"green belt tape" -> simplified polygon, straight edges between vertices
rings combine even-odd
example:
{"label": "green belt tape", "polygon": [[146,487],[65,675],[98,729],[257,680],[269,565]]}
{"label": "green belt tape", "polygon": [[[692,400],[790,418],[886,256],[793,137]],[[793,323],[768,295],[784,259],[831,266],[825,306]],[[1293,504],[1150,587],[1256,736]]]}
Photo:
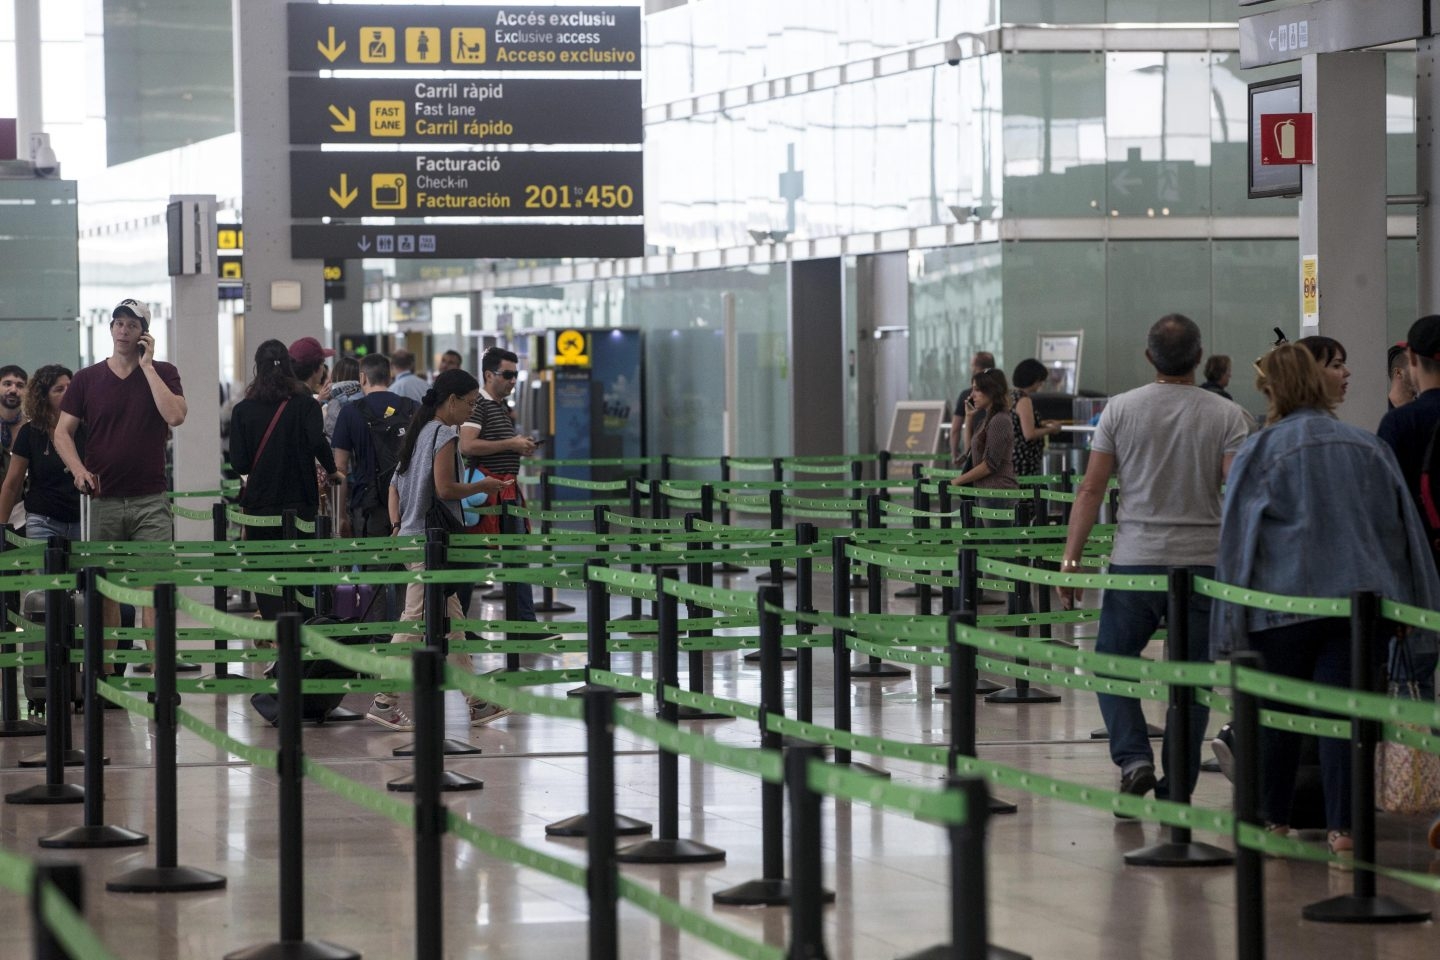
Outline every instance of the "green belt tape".
{"label": "green belt tape", "polygon": [[38,546],[43,550],[46,542],[38,539],[28,539],[12,531],[7,528],[4,533],[5,539],[8,543],[20,548]]}
{"label": "green belt tape", "polygon": [[153,607],[153,596],[151,591],[131,588],[119,585],[109,578],[101,577],[96,580],[96,587],[102,595],[118,603],[134,605],[138,608],[144,608]]}
{"label": "green belt tape", "polygon": [[42,567],[46,547],[41,546],[30,548],[17,548],[0,553],[0,570],[36,570]]}
{"label": "green belt tape", "polygon": [[972,516],[977,519],[984,520],[992,520],[1013,521],[1016,515],[1014,509],[976,507],[972,509]]}
{"label": "green belt tape", "polygon": [[[702,734],[688,732],[654,717],[617,707],[615,714],[616,725],[654,742],[672,754],[681,755],[756,776],[771,783],[780,783],[783,778],[783,759],[778,751],[733,746],[722,743]],[[666,688],[667,697],[676,688]]]}
{"label": "green belt tape", "polygon": [[671,579],[662,580],[665,592],[687,602],[706,608],[743,616],[747,614],[756,614],[758,624],[758,613],[756,593],[704,586]]}
{"label": "green belt tape", "polygon": [[880,505],[882,513],[903,517],[916,518],[926,518],[935,520],[958,519],[961,515],[961,511],[955,510],[948,513],[927,511],[908,506],[887,501],[882,501]]}
{"label": "green belt tape", "polygon": [[74,590],[77,585],[77,578],[71,574],[48,575],[44,574],[10,575],[0,577],[0,592],[25,592],[35,590]]}
{"label": "green belt tape", "polygon": [[1364,693],[1296,680],[1246,668],[1234,670],[1234,687],[1249,694],[1298,706],[1326,711],[1355,718],[1369,719],[1383,723],[1401,723],[1433,728],[1440,727],[1440,705],[1393,697],[1378,693]]}
{"label": "green belt tape", "polygon": [[[449,651],[461,653],[513,653],[547,655],[556,655],[574,653],[583,653],[587,648],[584,640],[563,641],[531,641],[512,639],[488,640],[468,640],[450,641]],[[458,629],[465,629],[453,620],[452,624]]]}
{"label": "green belt tape", "polygon": [[633,516],[611,512],[606,512],[605,517],[606,522],[613,525],[625,527],[632,530],[647,530],[684,531],[684,519],[653,518]]}
{"label": "green belt tape", "polygon": [[625,491],[628,487],[628,482],[624,480],[608,481],[598,481],[552,475],[549,480],[550,486],[596,491],[604,491],[608,492]]}
{"label": "green belt tape", "polygon": [[145,698],[136,696],[122,690],[112,680],[96,684],[97,694],[106,700],[116,704],[133,713],[153,721],[155,717],[154,705],[147,702]]}
{"label": "green belt tape", "polygon": [[[982,590],[989,590],[1004,593],[1014,592],[1015,584],[1009,581],[988,579],[986,578],[977,578],[977,587]],[[951,585],[958,585],[958,580],[952,582]]]}
{"label": "green belt tape", "polygon": [[587,881],[587,867],[569,862],[484,830],[453,811],[447,811],[447,823],[448,831],[487,855],[538,871],[583,888]]}
{"label": "green belt tape", "polygon": [[703,495],[700,489],[681,485],[670,481],[664,481],[659,484],[659,492],[664,496],[671,499],[700,500]]}
{"label": "green belt tape", "polygon": [[1169,702],[1168,687],[1158,684],[1144,684],[1086,675],[1064,673],[1039,667],[985,657],[977,657],[977,668],[1001,675],[1054,686],[1061,686],[1090,692],[1163,702]]}
{"label": "green belt tape", "polygon": [[915,651],[901,648],[888,644],[869,641],[850,636],[847,640],[847,646],[856,652],[907,664],[945,667],[949,665],[949,658],[947,654]]}
{"label": "green belt tape", "polygon": [[0,850],[0,887],[4,887],[17,894],[28,895],[33,883],[33,864],[28,860],[9,851]]}
{"label": "green belt tape", "polygon": [[186,508],[176,504],[171,506],[171,510],[174,516],[186,519],[201,521],[207,521],[212,519],[211,511]]}
{"label": "green belt tape", "polygon": [[178,724],[213,745],[257,767],[269,770],[278,770],[278,752],[246,744],[224,733],[185,710],[179,709],[176,714]]}
{"label": "green belt tape", "polygon": [[1049,613],[1037,613],[990,615],[977,616],[977,626],[983,629],[1002,629],[1022,626],[1072,624],[1099,621],[1101,611],[1094,609],[1066,611],[1053,611]]}
{"label": "green belt tape", "polygon": [[813,760],[807,766],[807,783],[812,790],[852,801],[893,810],[938,823],[961,824],[966,822],[967,812],[964,794],[956,790],[926,790]]}
{"label": "green belt tape", "polygon": [[772,470],[775,461],[771,458],[759,458],[729,457],[728,464],[732,469],[747,470]]}
{"label": "green belt tape", "polygon": [[46,882],[39,891],[41,917],[46,926],[73,960],[115,960],[116,955],[102,942],[83,916],[65,895],[52,883]]}
{"label": "green belt tape", "polygon": [[414,829],[414,806],[409,802],[400,800],[341,775],[307,757],[302,757],[302,771],[306,777],[355,805],[386,817],[399,824]]}
{"label": "green belt tape", "polygon": [[739,701],[721,698],[697,692],[667,687],[667,698],[681,706],[688,706],[706,712],[718,713],[738,719],[758,721],[760,716],[760,707]]}
{"label": "green belt tape", "polygon": [[[1167,577],[1160,575],[1145,576],[1063,573],[983,557],[978,562],[979,570],[992,573],[1019,581],[1054,586],[1061,586],[1094,589],[1164,592],[1168,590]],[[1196,578],[1196,588],[1198,593],[1203,578]]]}
{"label": "green belt tape", "polygon": [[633,677],[620,674],[607,670],[593,668],[588,671],[589,682],[603,686],[607,686],[619,690],[631,691],[642,694],[654,694],[657,686],[656,681],[640,677]]}
{"label": "green belt tape", "polygon": [[548,510],[536,508],[510,506],[507,511],[511,515],[544,522],[587,522],[591,520],[593,515],[591,511],[582,509],[564,510]]}
{"label": "green belt tape", "polygon": [[688,468],[719,468],[721,464],[721,457],[684,457],[670,456],[669,461],[670,465]]}
{"label": "green belt tape", "polygon": [[656,600],[658,577],[654,574],[636,573],[602,567],[593,566],[588,569],[588,576],[590,580],[603,583],[613,591],[646,599]]}
{"label": "green belt tape", "polygon": [[[223,490],[205,490],[207,491],[184,492],[170,491],[165,494],[169,499],[213,499],[220,498],[226,495],[227,491]],[[235,488],[238,489],[238,483]]]}
{"label": "green belt tape", "polygon": [[657,457],[633,457],[627,458],[551,459],[539,459],[528,462],[538,466],[549,467],[588,466],[643,467],[659,464],[661,459]]}
{"label": "green belt tape", "polygon": [[933,571],[938,568],[943,569],[946,565],[939,556],[914,556],[871,549],[853,544],[846,547],[846,556],[852,561],[870,564],[893,570]]}
{"label": "green belt tape", "polygon": [[1393,622],[1433,631],[1440,630],[1440,612],[1433,611],[1382,599],[1380,606],[1381,616]]}
{"label": "green belt tape", "polygon": [[1042,490],[1040,495],[1043,500],[1052,502],[1073,503],[1076,501],[1076,494],[1073,492],[1046,490]]}
{"label": "green belt tape", "polygon": [[709,943],[726,952],[743,960],[785,960],[787,953],[782,949],[752,940],[684,907],[677,902],[648,889],[629,877],[621,875],[619,879],[619,892],[621,896],[665,923]]}
{"label": "green belt tape", "polygon": [[238,508],[232,507],[226,509],[226,517],[229,522],[242,527],[275,528],[283,525],[283,517],[279,515],[251,515]]}
{"label": "green belt tape", "polygon": [[1350,602],[1348,598],[1334,599],[1285,596],[1265,593],[1220,583],[1206,578],[1196,577],[1193,582],[1194,590],[1197,594],[1244,606],[1297,614],[1328,617],[1350,617]]}
{"label": "green belt tape", "polygon": [[306,647],[350,670],[402,682],[408,686],[414,681],[411,663],[364,653],[354,647],[339,643],[317,633],[309,627],[303,627],[301,634],[302,641]]}
{"label": "green belt tape", "polygon": [[237,638],[256,640],[275,640],[277,636],[276,622],[240,617],[217,610],[193,600],[183,594],[177,593],[177,609],[202,622],[226,631]]}
{"label": "green belt tape", "polygon": [[569,719],[580,719],[584,707],[578,698],[549,697],[516,688],[521,683],[534,685],[583,680],[584,671],[551,671],[520,674],[509,680],[505,674],[474,675],[457,669],[447,664],[445,673],[447,685],[465,692],[467,696],[498,704],[508,709],[529,714]]}

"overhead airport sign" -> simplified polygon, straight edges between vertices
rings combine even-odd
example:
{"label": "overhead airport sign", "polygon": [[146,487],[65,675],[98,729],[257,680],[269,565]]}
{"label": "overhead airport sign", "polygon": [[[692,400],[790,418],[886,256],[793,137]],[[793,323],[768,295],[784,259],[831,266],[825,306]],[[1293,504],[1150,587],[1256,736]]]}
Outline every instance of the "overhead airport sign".
{"label": "overhead airport sign", "polygon": [[1248,68],[1297,60],[1306,55],[1358,49],[1411,40],[1425,35],[1425,9],[1430,0],[1314,0],[1310,3],[1255,14],[1239,20],[1241,67]]}
{"label": "overhead airport sign", "polygon": [[584,70],[629,71],[641,69],[641,14],[639,6],[598,7],[500,6],[410,6],[292,3],[288,5],[289,69],[296,72],[327,69],[404,70]]}
{"label": "overhead airport sign", "polygon": [[644,229],[640,224],[426,224],[392,225],[326,224],[294,224],[291,228],[291,256],[297,259],[352,258],[437,258],[476,259],[583,257],[588,258],[626,258],[644,255]]}
{"label": "overhead airport sign", "polygon": [[640,152],[505,152],[400,153],[394,152],[296,152],[291,155],[291,215],[298,218],[383,216],[404,217],[516,217],[598,217],[639,216],[643,211],[642,196],[643,160]]}
{"label": "overhead airport sign", "polygon": [[290,140],[292,144],[359,143],[485,144],[492,143],[541,144],[639,144],[643,136],[640,80],[588,79],[330,79],[298,77],[290,79]]}

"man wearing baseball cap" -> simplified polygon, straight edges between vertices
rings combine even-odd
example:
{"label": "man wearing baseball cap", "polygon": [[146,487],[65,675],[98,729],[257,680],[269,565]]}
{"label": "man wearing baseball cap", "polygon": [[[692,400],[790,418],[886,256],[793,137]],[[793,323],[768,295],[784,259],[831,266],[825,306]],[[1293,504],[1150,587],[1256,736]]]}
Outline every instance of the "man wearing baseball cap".
{"label": "man wearing baseball cap", "polygon": [[[144,302],[126,298],[113,309],[110,330],[114,347],[110,357],[77,372],[64,396],[55,433],[55,449],[70,471],[77,488],[92,495],[90,538],[102,541],[168,541],[174,538],[165,467],[167,442],[171,431],[186,420],[187,408],[178,371],[172,364],[154,359],[154,339],[149,330],[152,312]],[[88,428],[84,461],[77,452],[74,436],[81,422]],[[105,600],[105,626],[120,626],[118,605]],[[153,626],[154,608],[145,608],[145,625]]]}
{"label": "man wearing baseball cap", "polygon": [[[316,338],[307,336],[298,339],[289,345],[288,350],[295,376],[309,387],[313,394],[320,395],[328,376],[328,368],[325,363],[327,358],[334,356],[335,350],[322,346]],[[322,401],[327,397],[321,396]]]}

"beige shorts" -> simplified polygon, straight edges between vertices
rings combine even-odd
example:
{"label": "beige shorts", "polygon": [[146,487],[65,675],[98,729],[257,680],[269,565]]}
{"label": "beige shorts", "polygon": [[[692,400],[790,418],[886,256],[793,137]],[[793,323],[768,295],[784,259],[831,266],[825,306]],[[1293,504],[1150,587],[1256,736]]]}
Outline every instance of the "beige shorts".
{"label": "beige shorts", "polygon": [[173,517],[169,498],[162,493],[153,495],[130,497],[103,497],[92,500],[90,510],[91,528],[89,534],[91,541],[140,541],[161,542],[173,540]]}

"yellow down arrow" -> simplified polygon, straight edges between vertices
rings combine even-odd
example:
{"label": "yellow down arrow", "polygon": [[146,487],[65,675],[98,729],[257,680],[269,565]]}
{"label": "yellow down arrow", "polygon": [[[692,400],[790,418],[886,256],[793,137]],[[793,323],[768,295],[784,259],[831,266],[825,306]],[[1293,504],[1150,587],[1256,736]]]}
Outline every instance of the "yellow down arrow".
{"label": "yellow down arrow", "polygon": [[342,209],[346,208],[358,197],[358,189],[348,189],[348,174],[342,173],[340,177],[339,191],[332,187],[328,191],[330,198]]}
{"label": "yellow down arrow", "polygon": [[343,54],[347,47],[346,43],[342,40],[337,46],[335,38],[335,29],[332,25],[328,30],[328,40],[324,43],[317,41],[317,50],[332,63]]}
{"label": "yellow down arrow", "polygon": [[334,105],[329,105],[328,109],[337,122],[331,124],[331,129],[336,132],[343,133],[353,133],[356,129],[356,111],[352,106],[343,112]]}

